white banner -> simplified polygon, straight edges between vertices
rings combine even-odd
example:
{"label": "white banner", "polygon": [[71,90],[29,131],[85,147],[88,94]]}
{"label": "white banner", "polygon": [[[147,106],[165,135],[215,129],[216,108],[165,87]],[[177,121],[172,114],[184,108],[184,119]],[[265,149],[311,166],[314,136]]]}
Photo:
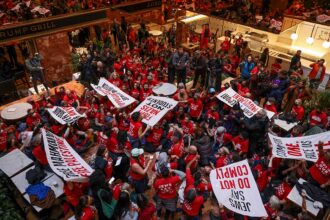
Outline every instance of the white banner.
{"label": "white banner", "polygon": [[124,92],[104,78],[101,78],[99,81],[98,86],[92,85],[92,86],[101,96],[107,95],[109,99],[116,108],[123,108],[135,102],[136,101],[135,99]]}
{"label": "white banner", "polygon": [[158,121],[162,119],[162,118],[168,111],[173,109],[177,104],[178,102],[170,98],[154,96],[148,96],[131,114],[135,112],[140,112],[143,118],[143,122],[151,126],[154,126]]}
{"label": "white banner", "polygon": [[[232,107],[237,103],[239,103],[242,110],[245,116],[249,118],[253,117],[258,111],[262,108],[257,105],[250,99],[244,97],[240,95],[231,88],[229,88],[224,91],[218,94],[217,97],[218,99],[231,107]],[[267,110],[265,110],[269,119],[273,117],[275,113]]]}
{"label": "white banner", "polygon": [[94,170],[89,166],[67,142],[66,140],[42,128],[42,133],[44,144],[46,154],[48,162],[52,170],[66,181],[83,182],[88,182],[88,177],[92,174]]}
{"label": "white banner", "polygon": [[210,174],[210,178],[213,190],[219,203],[223,204],[227,208],[232,211],[240,214],[245,216],[258,217],[266,217],[268,216],[261,199],[259,191],[253,176],[247,160],[245,160],[235,163],[219,168],[212,170]]}
{"label": "white banner", "polygon": [[272,153],[274,157],[282,158],[297,159],[304,159],[310,161],[316,162],[318,159],[318,145],[319,141],[324,142],[324,149],[330,149],[330,131],[326,132],[313,135],[298,137],[288,137],[290,138],[282,137],[278,137],[268,133],[272,146]]}
{"label": "white banner", "polygon": [[85,116],[86,115],[78,113],[74,107],[60,107],[56,106],[50,109],[47,109],[50,114],[55,120],[64,125],[65,124],[69,124],[74,122],[80,118]]}

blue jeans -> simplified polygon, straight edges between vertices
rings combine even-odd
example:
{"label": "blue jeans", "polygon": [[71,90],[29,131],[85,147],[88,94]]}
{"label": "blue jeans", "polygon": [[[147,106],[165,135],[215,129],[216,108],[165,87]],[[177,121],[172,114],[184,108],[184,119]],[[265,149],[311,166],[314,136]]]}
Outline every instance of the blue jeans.
{"label": "blue jeans", "polygon": [[140,139],[139,138],[135,138],[129,135],[129,140],[131,145],[133,149],[135,148],[139,148],[140,146]]}

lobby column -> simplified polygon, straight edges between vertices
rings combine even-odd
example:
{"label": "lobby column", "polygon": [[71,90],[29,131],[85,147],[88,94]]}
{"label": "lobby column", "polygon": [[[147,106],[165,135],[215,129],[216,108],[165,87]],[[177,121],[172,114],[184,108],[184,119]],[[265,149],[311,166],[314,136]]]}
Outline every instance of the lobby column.
{"label": "lobby column", "polygon": [[50,83],[55,80],[59,84],[68,81],[72,80],[72,71],[70,67],[71,63],[71,46],[69,42],[69,38],[66,32],[62,32],[60,33],[52,34],[47,36],[39,37],[35,39],[36,44],[38,52],[44,57],[42,64],[44,68],[44,75],[46,80],[52,88]]}

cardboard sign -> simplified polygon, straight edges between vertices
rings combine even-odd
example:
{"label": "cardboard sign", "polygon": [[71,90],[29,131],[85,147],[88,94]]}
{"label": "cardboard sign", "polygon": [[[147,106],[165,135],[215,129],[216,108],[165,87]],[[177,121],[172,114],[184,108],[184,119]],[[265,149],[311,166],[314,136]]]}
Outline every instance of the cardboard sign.
{"label": "cardboard sign", "polygon": [[168,111],[173,109],[177,104],[178,102],[170,98],[153,96],[148,96],[132,113],[136,112],[140,112],[143,118],[143,122],[147,124],[147,125],[154,126],[158,121],[162,119],[162,118]]}
{"label": "cardboard sign", "polygon": [[132,97],[127,94],[114,85],[104,78],[101,78],[98,84],[98,86],[92,85],[92,86],[99,94],[103,96],[106,95],[115,107],[119,109],[122,108],[123,108],[135,102],[136,100]]}
{"label": "cardboard sign", "polygon": [[55,120],[64,125],[65,124],[70,124],[82,117],[84,117],[86,116],[79,113],[78,113],[74,107],[60,107],[56,106],[50,109],[47,109],[50,114]]}
{"label": "cardboard sign", "polygon": [[[288,199],[297,205],[301,207],[302,207],[302,203],[303,201],[302,197],[297,189],[297,188],[295,185],[293,189],[292,189],[287,197]],[[315,216],[317,216],[320,209],[314,207],[313,202],[308,199],[306,199],[306,208],[308,212]],[[307,181],[301,178],[297,181],[301,184],[302,184]]]}
{"label": "cardboard sign", "polygon": [[[240,107],[242,110],[245,116],[249,118],[253,117],[258,111],[262,109],[262,108],[257,105],[250,99],[244,97],[240,95],[231,88],[229,88],[224,91],[218,94],[217,97],[218,99],[231,107],[232,107],[236,104],[239,103]],[[267,116],[270,120],[275,114],[276,113],[267,110],[265,110],[267,114]]]}
{"label": "cardboard sign", "polygon": [[210,178],[212,187],[218,201],[220,203],[230,210],[245,216],[258,217],[266,217],[268,216],[261,199],[259,191],[253,176],[247,160],[245,160],[235,163],[219,168],[212,170],[210,174]]}
{"label": "cardboard sign", "polygon": [[94,170],[77,154],[67,142],[66,140],[42,128],[42,133],[44,144],[46,154],[48,162],[52,170],[66,181],[83,182],[88,182],[88,177],[92,174]]}
{"label": "cardboard sign", "polygon": [[284,138],[286,137],[278,137],[268,133],[272,146],[272,153],[274,157],[282,158],[297,159],[303,159],[314,162],[318,161],[318,144],[321,140],[324,144],[323,149],[329,149],[330,145],[330,131],[326,132],[313,135],[298,137]]}

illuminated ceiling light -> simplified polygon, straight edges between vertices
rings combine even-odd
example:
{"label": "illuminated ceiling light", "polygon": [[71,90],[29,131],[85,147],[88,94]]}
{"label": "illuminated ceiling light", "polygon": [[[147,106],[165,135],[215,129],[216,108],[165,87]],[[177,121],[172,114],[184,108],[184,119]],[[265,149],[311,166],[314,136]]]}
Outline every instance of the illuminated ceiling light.
{"label": "illuminated ceiling light", "polygon": [[292,33],[290,37],[292,40],[296,40],[298,38],[298,34],[295,32],[293,33]]}
{"label": "illuminated ceiling light", "polygon": [[310,37],[307,38],[306,41],[307,44],[313,44],[314,40],[314,37],[313,39],[312,35],[314,31],[315,26],[314,24]]}
{"label": "illuminated ceiling light", "polygon": [[312,37],[308,37],[306,40],[306,43],[309,44],[313,44],[314,40]]}
{"label": "illuminated ceiling light", "polygon": [[329,35],[328,40],[323,42],[322,46],[327,49],[330,47],[330,32]]}
{"label": "illuminated ceiling light", "polygon": [[323,47],[327,49],[328,48],[330,47],[330,42],[328,41],[324,41],[322,45]]}

